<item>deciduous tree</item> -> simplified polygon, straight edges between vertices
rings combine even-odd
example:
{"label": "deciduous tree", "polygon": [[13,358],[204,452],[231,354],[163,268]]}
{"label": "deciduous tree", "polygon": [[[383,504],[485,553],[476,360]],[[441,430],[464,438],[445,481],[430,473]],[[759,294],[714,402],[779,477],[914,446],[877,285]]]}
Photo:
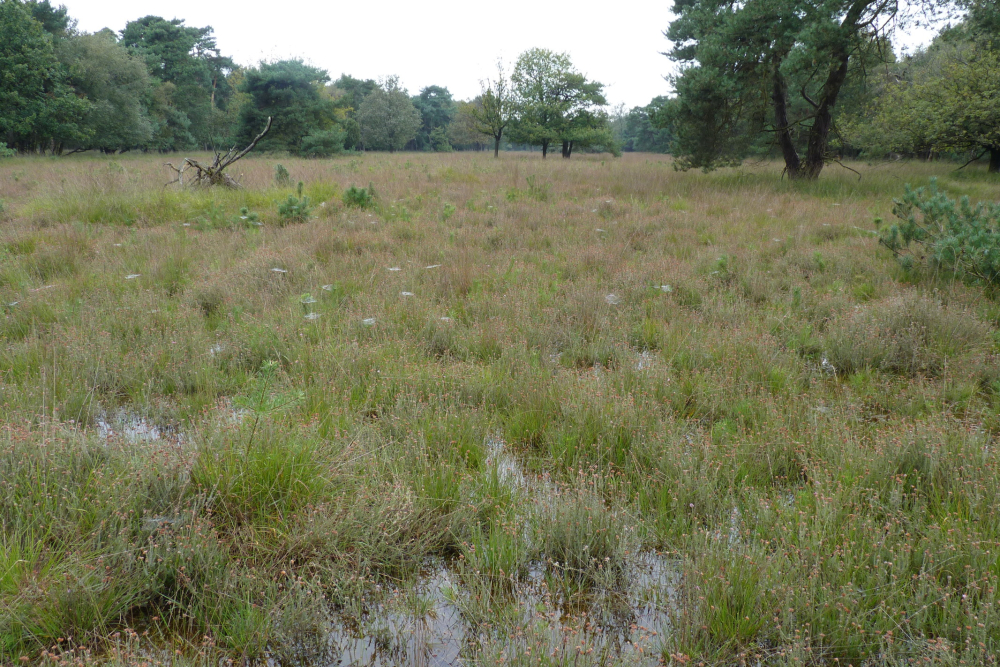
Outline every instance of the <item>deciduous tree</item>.
{"label": "deciduous tree", "polygon": [[86,133],[79,122],[91,105],[85,100],[76,96],[66,80],[67,72],[56,56],[51,37],[20,0],[0,0],[0,139],[20,151],[49,150],[59,153],[65,143],[85,139]]}
{"label": "deciduous tree", "polygon": [[477,122],[473,114],[481,109],[481,101],[478,97],[471,101],[458,101],[456,115],[447,129],[447,137],[450,144],[457,149],[485,150],[487,147],[485,141],[488,136],[492,139],[491,135],[486,135],[477,129]]}
{"label": "deciduous tree", "polygon": [[621,141],[623,150],[628,151],[663,153],[669,153],[673,136],[668,128],[657,127],[655,124],[657,116],[668,102],[668,98],[659,95],[653,99],[646,107],[634,107],[626,113],[622,114],[620,121],[621,127]]}
{"label": "deciduous tree", "polygon": [[876,100],[869,114],[856,119],[848,127],[851,138],[872,153],[907,152],[929,154],[953,152],[971,154],[972,159],[989,156],[989,172],[1000,173],[1000,54],[974,42],[945,38],[940,38],[926,51],[915,55],[906,64],[904,74],[893,78]]}
{"label": "deciduous tree", "polygon": [[534,47],[520,55],[511,76],[516,104],[516,119],[512,134],[515,140],[541,147],[544,159],[551,144],[562,143],[562,157],[570,157],[574,146],[583,142],[592,143],[611,139],[606,117],[599,110],[606,105],[602,83],[587,80],[585,76],[575,70],[567,54]]}
{"label": "deciduous tree", "polygon": [[472,122],[472,126],[477,133],[491,137],[494,141],[494,158],[498,157],[501,140],[514,118],[516,111],[516,104],[511,83],[504,69],[502,62],[498,60],[496,77],[481,80],[482,93],[474,103],[464,108]]}
{"label": "deciduous tree", "polygon": [[153,129],[142,102],[150,85],[150,79],[144,61],[119,45],[113,32],[107,30],[94,34],[77,35],[61,40],[57,49],[60,60],[68,67],[69,80],[78,94],[87,98],[92,105],[80,122],[88,137],[74,145],[79,149],[99,149],[105,151],[120,151],[146,144],[152,137]]}
{"label": "deciduous tree", "polygon": [[367,95],[358,110],[357,119],[360,126],[362,141],[366,150],[382,150],[395,151],[403,149],[417,134],[422,122],[420,113],[414,106],[405,90],[399,86],[398,77],[393,76],[386,79],[382,84]]}

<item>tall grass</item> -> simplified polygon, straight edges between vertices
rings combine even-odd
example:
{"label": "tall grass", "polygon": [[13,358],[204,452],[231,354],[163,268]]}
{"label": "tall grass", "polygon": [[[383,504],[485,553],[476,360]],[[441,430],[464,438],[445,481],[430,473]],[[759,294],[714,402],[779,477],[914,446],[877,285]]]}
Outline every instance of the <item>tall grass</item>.
{"label": "tall grass", "polygon": [[[948,176],[935,164],[854,165],[863,176],[831,169],[817,184],[789,183],[768,163],[710,174],[678,173],[659,155],[541,161],[536,155],[367,155],[324,161],[281,159],[313,208],[310,218],[292,223],[277,213],[293,189],[275,182],[273,158],[241,160],[243,191],[164,189],[165,170],[155,157],[8,160],[0,173],[0,389],[0,661],[130,664],[172,650],[178,664],[261,659],[319,660],[333,623],[369,628],[383,601],[414,585],[429,564],[447,563],[460,583],[453,599],[477,638],[465,650],[471,660],[563,664],[642,664],[648,653],[612,650],[589,634],[611,598],[627,596],[638,552],[664,552],[678,572],[670,624],[656,628],[655,657],[672,664],[984,664],[1000,652],[998,428],[997,305],[975,288],[905,276],[877,243],[871,219],[887,215],[904,182],[919,186],[935,176],[955,194],[995,198],[996,179],[980,171]],[[562,619],[522,606],[519,589],[541,585]],[[378,194],[363,207],[347,205],[341,194],[363,186]]]}

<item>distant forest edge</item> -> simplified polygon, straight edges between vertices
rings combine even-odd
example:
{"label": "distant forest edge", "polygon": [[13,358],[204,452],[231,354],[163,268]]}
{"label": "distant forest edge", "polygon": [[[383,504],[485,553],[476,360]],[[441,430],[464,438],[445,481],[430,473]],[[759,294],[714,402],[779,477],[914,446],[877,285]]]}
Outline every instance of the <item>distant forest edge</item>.
{"label": "distant forest edge", "polygon": [[184,20],[147,16],[130,22],[120,31],[80,32],[65,6],[54,6],[47,0],[0,0],[0,157],[23,153],[63,155],[80,151],[159,152],[223,149],[248,143],[272,116],[274,125],[258,149],[320,158],[348,151],[424,151],[538,149],[545,155],[558,148],[566,159],[576,152],[674,152],[679,168],[726,166],[750,157],[783,157],[790,177],[816,177],[823,164],[842,157],[989,159],[990,171],[1000,171],[1000,51],[996,39],[1000,11],[995,0],[970,1],[953,7],[970,10],[943,30],[929,47],[897,60],[884,22],[887,3],[858,0],[824,3],[825,11],[797,12],[798,0],[748,3],[731,12],[707,0],[677,3],[675,20],[665,34],[674,48],[666,54],[683,67],[669,81],[675,92],[629,110],[608,105],[602,84],[577,71],[568,55],[536,47],[521,54],[508,72],[499,60],[495,73],[482,79],[482,93],[471,100],[456,100],[446,86],[430,85],[411,96],[396,76],[361,80],[344,73],[334,81],[328,71],[294,58],[242,67],[219,50],[212,27],[191,27]]}

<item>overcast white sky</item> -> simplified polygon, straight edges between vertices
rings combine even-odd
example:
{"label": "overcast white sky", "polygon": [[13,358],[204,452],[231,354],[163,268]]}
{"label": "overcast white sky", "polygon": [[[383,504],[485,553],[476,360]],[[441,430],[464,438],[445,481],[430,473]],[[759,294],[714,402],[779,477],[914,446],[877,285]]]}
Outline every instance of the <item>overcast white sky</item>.
{"label": "overcast white sky", "polygon": [[[182,17],[188,26],[213,26],[220,50],[245,66],[261,61],[297,57],[327,70],[334,79],[344,72],[361,79],[397,74],[412,94],[429,85],[446,85],[456,98],[467,99],[479,94],[479,80],[493,72],[498,56],[511,64],[522,50],[537,46],[569,53],[578,70],[605,84],[609,102],[629,107],[647,104],[653,97],[669,91],[663,76],[672,72],[672,61],[658,53],[670,47],[661,32],[669,25],[671,0],[623,0],[611,3],[558,0],[508,0],[504,2],[365,0],[358,2],[322,2],[302,0],[140,0],[53,0],[53,4],[65,4],[81,30],[93,32],[106,27],[119,32],[127,22],[151,14],[169,19]],[[925,42],[927,37],[914,34],[911,42]]]}

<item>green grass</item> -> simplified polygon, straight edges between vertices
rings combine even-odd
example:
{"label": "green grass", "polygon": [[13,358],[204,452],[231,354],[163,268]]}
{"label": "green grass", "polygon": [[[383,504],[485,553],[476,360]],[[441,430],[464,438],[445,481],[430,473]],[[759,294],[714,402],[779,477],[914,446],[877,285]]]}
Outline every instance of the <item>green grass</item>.
{"label": "green grass", "polygon": [[[275,183],[273,158],[240,161],[244,189],[232,192],[161,187],[169,177],[156,156],[9,160],[0,176],[0,408],[0,663],[135,664],[150,659],[202,666],[225,660],[331,661],[336,627],[370,638],[386,656],[406,655],[391,618],[433,625],[448,604],[475,639],[460,651],[470,663],[569,664],[825,665],[988,664],[1000,650],[1000,511],[998,305],[978,287],[903,272],[871,231],[907,183],[923,185],[936,175],[952,195],[994,198],[997,179],[973,168],[953,175],[942,164],[853,165],[863,177],[831,166],[816,183],[790,183],[770,163],[707,174],[677,172],[659,155],[541,161],[536,155],[368,155],[332,160],[283,160],[313,210],[303,221],[283,220],[277,207],[297,190]],[[675,577],[668,583],[643,583],[636,563],[656,551]],[[639,628],[636,599],[656,596],[655,628]],[[447,592],[427,592],[421,586],[441,567],[450,574]],[[378,195],[361,206],[344,192],[366,181]],[[127,435],[129,424],[158,428],[158,440]],[[635,644],[619,650],[607,638],[618,632]]]}

